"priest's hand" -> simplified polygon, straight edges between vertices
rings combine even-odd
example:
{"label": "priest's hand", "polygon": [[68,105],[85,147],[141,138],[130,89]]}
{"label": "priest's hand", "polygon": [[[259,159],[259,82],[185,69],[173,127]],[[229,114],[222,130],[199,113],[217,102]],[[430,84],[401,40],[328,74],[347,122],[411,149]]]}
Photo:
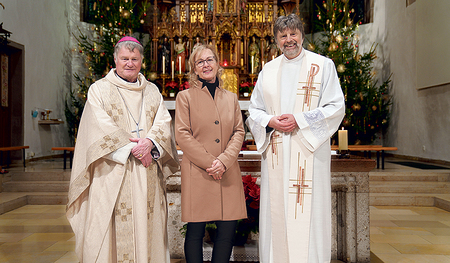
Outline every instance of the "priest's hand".
{"label": "priest's hand", "polygon": [[141,161],[144,166],[144,167],[148,167],[151,164],[152,160],[151,150],[153,146],[153,145],[152,141],[147,138],[130,138],[130,141],[135,142],[137,142],[137,144],[131,151],[131,152],[134,156],[135,157]]}
{"label": "priest's hand", "polygon": [[218,180],[222,179],[222,176],[225,171],[225,167],[222,162],[218,159],[214,160],[211,166],[211,168],[207,168],[206,170],[210,176],[211,176],[216,180]]}
{"label": "priest's hand", "polygon": [[296,121],[294,116],[291,114],[284,114],[280,116],[276,116],[272,117],[268,124],[268,126],[273,128],[279,131],[289,133],[291,132],[298,127],[298,125]]}

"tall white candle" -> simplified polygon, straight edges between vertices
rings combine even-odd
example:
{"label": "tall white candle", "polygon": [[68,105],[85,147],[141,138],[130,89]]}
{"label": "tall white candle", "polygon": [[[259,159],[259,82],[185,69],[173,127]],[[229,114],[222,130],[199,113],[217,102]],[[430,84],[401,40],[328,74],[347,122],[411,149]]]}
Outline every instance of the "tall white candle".
{"label": "tall white candle", "polygon": [[340,129],[338,132],[339,147],[339,151],[346,150],[348,150],[348,133],[346,129],[345,131],[343,127],[341,131]]}
{"label": "tall white candle", "polygon": [[175,68],[174,70],[175,65],[174,67],[174,62],[172,59],[172,79],[174,79],[174,74]]}
{"label": "tall white candle", "polygon": [[165,74],[165,56],[163,56],[162,59],[162,74]]}
{"label": "tall white candle", "polygon": [[181,69],[182,64],[182,60],[181,62],[182,57],[180,55],[179,58],[179,74],[183,73],[182,72],[182,67]]}
{"label": "tall white candle", "polygon": [[251,74],[254,74],[254,56],[252,56],[251,59]]}

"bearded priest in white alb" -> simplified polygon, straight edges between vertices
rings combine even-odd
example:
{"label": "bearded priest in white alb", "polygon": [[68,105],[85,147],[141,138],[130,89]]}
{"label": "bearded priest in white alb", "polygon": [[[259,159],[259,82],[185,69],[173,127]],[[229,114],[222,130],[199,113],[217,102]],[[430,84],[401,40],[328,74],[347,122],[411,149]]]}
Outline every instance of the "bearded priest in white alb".
{"label": "bearded priest in white alb", "polygon": [[116,67],[103,78],[97,81],[89,88],[87,101],[84,108],[78,132],[68,197],[67,217],[75,234],[76,241],[75,250],[80,262],[130,262],[141,263],[145,262],[170,263],[167,232],[167,207],[165,178],[178,170],[179,164],[173,134],[171,130],[171,118],[158,89],[154,84],[147,81],[140,72],[143,55],[143,46],[133,37],[124,37],[115,45],[114,56]]}
{"label": "bearded priest in white alb", "polygon": [[338,128],[343,118],[345,110],[344,98],[334,64],[331,60],[308,51],[302,48],[304,33],[302,22],[295,14],[278,17],[273,29],[277,44],[283,54],[265,65],[259,76],[251,98],[249,109],[250,114],[247,123],[254,137],[258,151],[262,154],[261,177],[260,222],[259,249],[261,263],[292,263],[301,262],[318,263],[331,262],[331,186],[330,169],[331,161],[330,138]]}

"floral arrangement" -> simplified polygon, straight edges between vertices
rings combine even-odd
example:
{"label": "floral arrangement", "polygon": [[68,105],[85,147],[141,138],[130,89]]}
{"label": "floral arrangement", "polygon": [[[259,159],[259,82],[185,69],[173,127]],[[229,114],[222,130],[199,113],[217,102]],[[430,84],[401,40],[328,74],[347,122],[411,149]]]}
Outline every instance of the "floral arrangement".
{"label": "floral arrangement", "polygon": [[246,93],[244,92],[250,93],[252,92],[254,87],[256,83],[257,82],[253,82],[253,83],[249,81],[245,82],[244,82],[240,84],[240,89],[239,89],[241,93]]}
{"label": "floral arrangement", "polygon": [[256,178],[254,178],[249,174],[242,178],[245,196],[247,209],[247,214],[248,218],[246,219],[239,220],[237,225],[236,232],[236,242],[237,244],[240,237],[244,239],[244,244],[249,234],[253,232],[255,234],[259,232],[259,218],[260,196],[260,186],[256,184]]}
{"label": "floral arrangement", "polygon": [[244,190],[247,206],[253,209],[259,209],[260,205],[260,186],[256,184],[256,178],[254,178],[249,174],[243,177],[242,176]]}
{"label": "floral arrangement", "polygon": [[168,82],[167,82],[165,86],[167,89],[168,93],[175,93],[175,92],[178,88],[178,84],[174,81],[173,80]]}
{"label": "floral arrangement", "polygon": [[184,81],[186,82],[182,83],[179,89],[180,91],[185,90],[190,88],[189,82],[188,81]]}

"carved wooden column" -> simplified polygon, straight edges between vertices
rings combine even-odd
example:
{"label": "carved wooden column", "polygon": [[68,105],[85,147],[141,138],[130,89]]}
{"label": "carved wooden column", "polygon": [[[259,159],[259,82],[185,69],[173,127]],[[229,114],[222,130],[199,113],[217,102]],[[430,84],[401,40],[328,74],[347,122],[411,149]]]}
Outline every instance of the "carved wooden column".
{"label": "carved wooden column", "polygon": [[[151,61],[156,61],[156,62],[154,66],[155,67],[154,71],[157,72],[158,72],[159,65],[158,62],[158,39],[156,38],[152,38],[152,47],[153,51],[152,53],[152,57]],[[162,70],[162,67],[161,65],[161,69]],[[163,72],[161,71],[161,73]],[[152,70],[153,72],[153,69]]]}
{"label": "carved wooden column", "polygon": [[[244,54],[244,64],[243,68],[245,69],[249,68],[247,67],[248,65],[248,36],[244,36],[243,48]],[[251,72],[246,72],[249,73]]]}
{"label": "carved wooden column", "polygon": [[[266,61],[264,61],[264,53],[266,45],[266,40],[263,36],[261,39],[260,55],[261,61],[260,60],[261,66],[261,71],[262,69],[264,64],[268,62]],[[256,71],[255,74],[258,74]]]}

